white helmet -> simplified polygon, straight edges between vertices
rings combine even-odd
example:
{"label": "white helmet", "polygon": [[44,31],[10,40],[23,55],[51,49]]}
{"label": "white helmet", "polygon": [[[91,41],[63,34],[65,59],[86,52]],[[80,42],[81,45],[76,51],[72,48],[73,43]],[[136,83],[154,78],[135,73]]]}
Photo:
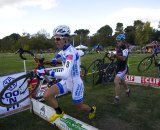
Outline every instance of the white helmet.
{"label": "white helmet", "polygon": [[59,25],[61,26],[57,26],[53,31],[53,36],[58,35],[60,35],[65,37],[70,36],[71,31],[70,30],[69,26],[63,25]]}

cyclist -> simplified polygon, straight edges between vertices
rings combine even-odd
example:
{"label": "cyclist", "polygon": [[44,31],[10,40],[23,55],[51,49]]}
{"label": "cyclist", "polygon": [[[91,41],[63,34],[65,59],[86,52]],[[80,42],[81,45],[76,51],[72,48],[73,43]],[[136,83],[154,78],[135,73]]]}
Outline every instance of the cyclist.
{"label": "cyclist", "polygon": [[113,55],[117,60],[117,64],[116,75],[114,79],[115,91],[115,98],[113,103],[114,105],[118,105],[120,102],[120,83],[123,83],[126,90],[126,94],[129,98],[130,94],[130,92],[131,92],[129,88],[128,87],[127,83],[126,83],[124,78],[128,71],[127,61],[128,59],[128,49],[125,43],[126,36],[123,34],[119,34],[116,38],[117,45],[116,50],[116,54],[112,53],[112,57]]}
{"label": "cyclist", "polygon": [[[94,106],[91,107],[86,104],[83,103],[84,84],[80,76],[80,58],[76,49],[68,42],[70,34],[70,29],[68,26],[64,25],[59,25],[61,26],[57,26],[53,31],[53,35],[57,48],[61,50],[52,61],[52,63],[56,63],[57,59],[60,58],[62,59],[63,71],[61,72],[57,72],[51,71],[47,72],[52,76],[59,79],[63,79],[61,81],[55,84],[48,89],[44,94],[44,98],[48,103],[49,105],[55,109],[56,113],[51,116],[48,120],[50,122],[54,121],[58,118],[63,116],[64,115],[64,111],[60,108],[57,101],[54,97],[59,94],[64,94],[68,92],[71,92],[72,94],[72,99],[75,104],[76,108],[79,110],[85,111],[89,113],[89,119],[90,119],[94,118],[96,111],[96,107]],[[40,69],[38,70],[37,71],[38,75],[42,75],[47,73],[46,72],[44,69]]]}

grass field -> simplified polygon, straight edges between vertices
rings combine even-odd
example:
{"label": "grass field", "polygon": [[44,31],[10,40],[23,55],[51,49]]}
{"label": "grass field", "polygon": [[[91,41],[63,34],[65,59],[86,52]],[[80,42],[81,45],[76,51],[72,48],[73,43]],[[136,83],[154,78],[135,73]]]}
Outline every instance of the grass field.
{"label": "grass field", "polygon": [[[71,101],[71,97],[72,96],[68,95],[59,99],[58,99],[60,106],[64,109],[65,113],[80,120],[96,127],[102,130],[108,130],[106,129],[113,130],[160,130],[160,104],[159,100],[160,96],[160,90],[152,88],[139,86],[140,85],[130,85],[131,91],[131,97],[127,98],[123,87],[121,87],[121,103],[117,108],[111,104],[114,98],[114,84],[110,83],[103,85],[100,84],[94,87],[93,87],[91,83],[85,83],[85,87],[84,101],[90,105],[97,105],[97,112],[96,117],[92,120],[88,120],[88,113],[78,112],[75,110],[74,105]],[[32,114],[28,110],[2,119],[0,119],[0,130],[59,130],[55,127],[37,116]],[[0,69],[1,75],[5,75],[11,73],[23,71],[23,62],[16,56],[12,54],[7,54],[3,55],[0,55]],[[139,62],[142,58],[146,56],[146,54],[129,54],[129,73],[132,75],[144,75],[150,77],[157,77],[157,71],[154,64],[148,72],[142,73],[137,72],[137,66]],[[88,54],[81,58],[83,64],[87,66],[94,60],[103,56],[103,54]],[[29,65],[33,62],[30,61],[26,62],[28,71],[35,65]],[[52,56],[48,55],[45,55],[46,59],[51,59]],[[10,65],[5,65],[6,62]]]}

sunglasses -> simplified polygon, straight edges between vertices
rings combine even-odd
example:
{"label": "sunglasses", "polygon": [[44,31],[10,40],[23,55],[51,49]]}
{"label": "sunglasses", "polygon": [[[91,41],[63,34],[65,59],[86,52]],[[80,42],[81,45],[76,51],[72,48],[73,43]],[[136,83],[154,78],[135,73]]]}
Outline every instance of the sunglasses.
{"label": "sunglasses", "polygon": [[57,37],[59,38],[54,38],[54,40],[59,41],[65,37]]}

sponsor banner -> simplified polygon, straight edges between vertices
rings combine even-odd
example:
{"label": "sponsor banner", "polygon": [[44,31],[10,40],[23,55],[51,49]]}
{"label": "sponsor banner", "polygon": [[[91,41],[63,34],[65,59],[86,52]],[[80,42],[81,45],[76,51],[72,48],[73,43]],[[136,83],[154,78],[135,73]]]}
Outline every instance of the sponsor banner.
{"label": "sponsor banner", "polygon": [[[21,84],[21,81],[17,82],[12,86],[9,88],[8,89],[4,95],[2,100],[4,100],[2,101],[8,103],[6,104],[12,103],[17,101],[18,97],[27,95],[28,93],[28,91],[24,91],[26,92],[22,94],[18,88],[19,84]],[[10,115],[11,115],[18,112],[19,111],[20,111],[26,110],[26,105],[27,107],[30,103],[30,100],[28,99],[23,102],[19,104],[15,105],[11,107],[1,107],[0,105],[0,118],[3,117]],[[19,73],[11,75],[0,77],[0,93],[3,88],[4,87],[13,80],[18,77],[26,73],[25,72]]]}
{"label": "sponsor banner", "polygon": [[125,80],[130,84],[138,84],[152,87],[159,88],[160,88],[160,78],[151,77],[139,76],[130,75],[126,75]]}
{"label": "sponsor banner", "polygon": [[[64,116],[60,118],[58,118],[55,122],[51,122],[51,123],[56,125],[59,129],[64,130],[98,130],[98,129],[90,125],[78,120],[77,119],[70,116],[66,114],[64,114]],[[31,99],[32,105],[31,110],[34,111],[32,112],[36,114],[45,120],[48,120],[49,117],[55,113],[55,110],[52,108],[48,106],[47,105],[40,102],[34,99]]]}

